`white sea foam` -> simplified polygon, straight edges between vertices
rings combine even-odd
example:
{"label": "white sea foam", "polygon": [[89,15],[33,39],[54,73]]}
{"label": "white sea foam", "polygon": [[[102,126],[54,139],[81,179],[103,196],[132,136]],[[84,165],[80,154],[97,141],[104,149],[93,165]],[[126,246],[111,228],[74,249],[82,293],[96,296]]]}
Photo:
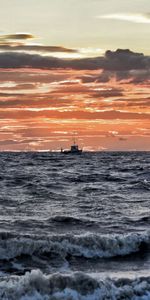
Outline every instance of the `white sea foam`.
{"label": "white sea foam", "polygon": [[52,236],[46,239],[40,239],[33,237],[27,238],[19,237],[21,238],[13,237],[15,238],[1,239],[0,242],[0,260],[4,259],[8,260],[16,257],[22,255],[40,255],[46,253],[55,253],[65,257],[66,255],[77,256],[82,256],[86,258],[101,257],[106,257],[122,256],[139,251],[142,243],[148,244],[150,241],[150,237],[148,233],[143,234],[139,234],[117,235],[101,235],[89,233],[83,235],[58,235]]}
{"label": "white sea foam", "polygon": [[140,300],[148,300],[150,296],[150,277],[143,277],[131,280],[127,278],[121,278],[115,281],[110,279],[100,280],[100,278],[95,279],[88,275],[84,273],[73,273],[69,275],[59,273],[45,276],[41,271],[37,270],[26,274],[20,277],[11,277],[0,281],[0,299],[3,300],[103,300],[110,299],[117,300],[121,299]]}

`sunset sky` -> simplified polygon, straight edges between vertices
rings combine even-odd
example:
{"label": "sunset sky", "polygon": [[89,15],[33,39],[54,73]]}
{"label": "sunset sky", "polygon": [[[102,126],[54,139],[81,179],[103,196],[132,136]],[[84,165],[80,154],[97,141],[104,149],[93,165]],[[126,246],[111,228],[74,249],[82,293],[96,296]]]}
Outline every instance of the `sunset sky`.
{"label": "sunset sky", "polygon": [[107,150],[150,150],[150,0],[18,0],[0,0],[0,150],[57,150],[61,148],[68,148],[72,142],[72,137],[76,136],[79,146],[85,150]]}

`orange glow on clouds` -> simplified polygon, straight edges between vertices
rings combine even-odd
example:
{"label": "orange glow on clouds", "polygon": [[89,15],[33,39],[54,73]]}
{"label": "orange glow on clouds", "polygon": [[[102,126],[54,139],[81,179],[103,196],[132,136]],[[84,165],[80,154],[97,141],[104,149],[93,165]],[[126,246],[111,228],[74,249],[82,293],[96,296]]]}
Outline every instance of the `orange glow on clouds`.
{"label": "orange glow on clouds", "polygon": [[79,67],[74,66],[76,62],[69,62],[74,67],[57,67],[49,68],[16,67],[2,68],[0,75],[0,150],[42,150],[46,149],[55,150],[69,146],[73,135],[76,134],[80,146],[87,150],[150,150],[150,114],[149,107],[150,103],[149,84],[149,79],[146,72],[136,70],[122,71],[108,71],[101,68],[94,68],[90,66],[87,69],[83,66],[84,60]]}

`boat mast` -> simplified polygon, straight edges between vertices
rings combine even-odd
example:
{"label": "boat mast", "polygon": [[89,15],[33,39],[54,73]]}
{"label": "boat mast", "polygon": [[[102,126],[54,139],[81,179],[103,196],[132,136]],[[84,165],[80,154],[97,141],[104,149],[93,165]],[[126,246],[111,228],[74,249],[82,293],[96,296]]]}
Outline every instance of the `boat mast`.
{"label": "boat mast", "polygon": [[75,134],[74,132],[73,143],[75,146],[76,144],[76,139]]}

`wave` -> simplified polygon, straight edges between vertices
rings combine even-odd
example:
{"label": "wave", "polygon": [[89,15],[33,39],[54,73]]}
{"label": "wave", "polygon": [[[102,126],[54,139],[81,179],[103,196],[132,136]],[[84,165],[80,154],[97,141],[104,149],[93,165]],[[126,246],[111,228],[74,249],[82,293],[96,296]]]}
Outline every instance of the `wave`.
{"label": "wave", "polygon": [[68,176],[65,176],[65,179],[70,182],[82,183],[86,183],[97,182],[101,181],[102,177],[101,179],[101,174],[97,173],[81,174],[78,173],[74,174],[70,174],[69,172]]}
{"label": "wave", "polygon": [[150,216],[143,216],[134,218],[130,217],[126,217],[126,219],[125,219],[127,223],[132,223],[136,225],[140,225],[144,224],[148,225],[150,222]]}
{"label": "wave", "polygon": [[48,256],[52,254],[57,254],[63,257],[72,256],[78,256],[88,258],[106,258],[118,256],[123,256],[127,255],[141,251],[147,251],[150,241],[150,237],[148,233],[139,234],[137,233],[125,235],[101,235],[90,233],[79,235],[68,234],[60,235],[55,235],[45,238],[34,236],[26,236],[28,237],[18,236],[20,237],[5,234],[1,234],[0,247],[0,260],[9,260],[22,255],[37,255],[35,256],[44,255]]}
{"label": "wave", "polygon": [[134,182],[132,182],[133,186],[132,184],[132,188],[136,189],[139,190],[137,189],[142,190],[146,190],[144,191],[148,190],[149,192],[150,188],[150,181],[146,180],[148,179],[144,179],[142,180],[137,180]]}
{"label": "wave", "polygon": [[121,177],[109,174],[107,175],[105,175],[105,179],[106,181],[115,182],[121,182],[119,183],[123,182],[127,182],[128,178]]}
{"label": "wave", "polygon": [[98,276],[94,278],[84,273],[79,272],[75,273],[67,274],[62,274],[58,273],[50,275],[44,275],[41,271],[37,270],[33,270],[31,273],[27,273],[23,276],[13,276],[9,278],[5,279],[5,278],[0,281],[0,299],[3,300],[52,300],[104,300],[108,299],[119,300],[119,299],[142,300],[150,299],[150,277],[141,277],[137,279],[121,278],[117,280],[107,279],[102,279]]}
{"label": "wave", "polygon": [[70,225],[82,225],[82,224],[86,225],[90,225],[94,224],[94,221],[86,219],[87,218],[79,218],[71,216],[63,215],[59,215],[57,216],[51,217],[46,221],[48,222],[59,223],[63,224],[63,223],[67,225],[69,224]]}

